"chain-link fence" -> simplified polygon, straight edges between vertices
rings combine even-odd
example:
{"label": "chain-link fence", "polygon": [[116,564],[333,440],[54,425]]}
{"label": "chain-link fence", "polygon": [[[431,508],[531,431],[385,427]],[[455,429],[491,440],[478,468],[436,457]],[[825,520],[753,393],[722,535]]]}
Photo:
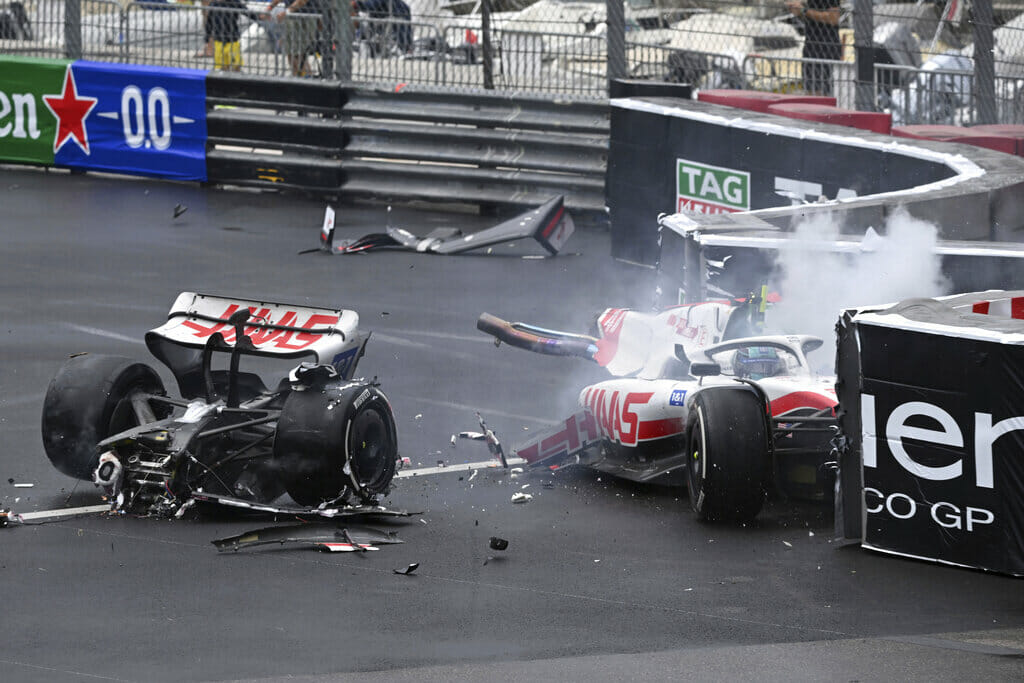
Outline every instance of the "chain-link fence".
{"label": "chain-link fence", "polygon": [[927,0],[877,3],[872,0],[628,0],[399,0],[309,0],[305,8],[316,13],[281,13],[288,0],[271,13],[268,1],[122,2],[115,0],[0,0],[0,51],[42,57],[62,57],[238,70],[247,73],[323,77],[374,83],[410,83],[455,88],[547,92],[579,97],[605,97],[610,76],[692,83],[695,88],[746,88],[783,92],[811,92],[835,95],[841,107],[892,111],[895,123],[1024,122],[1024,0]]}

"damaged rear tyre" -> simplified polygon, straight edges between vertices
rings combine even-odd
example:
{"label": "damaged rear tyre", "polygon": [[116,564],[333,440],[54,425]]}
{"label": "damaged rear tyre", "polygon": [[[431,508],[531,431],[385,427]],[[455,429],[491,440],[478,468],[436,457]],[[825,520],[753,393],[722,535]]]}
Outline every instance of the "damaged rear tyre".
{"label": "damaged rear tyre", "polygon": [[62,473],[78,479],[90,480],[99,460],[98,443],[110,436],[139,424],[132,400],[146,394],[165,395],[164,387],[157,373],[149,366],[124,357],[90,354],[82,354],[66,361],[49,385],[44,401],[42,415],[42,435],[45,452],[53,465]]}
{"label": "damaged rear tyre", "polygon": [[759,513],[766,497],[769,471],[769,432],[766,410],[760,397],[750,389],[739,387],[722,387],[701,391],[695,399],[690,418],[689,454],[687,471],[691,505],[702,520],[720,520],[750,521]]}
{"label": "damaged rear tyre", "polygon": [[355,494],[365,500],[387,491],[394,476],[398,454],[395,421],[387,397],[375,386],[361,383],[340,385],[331,383],[291,393],[284,404],[278,425],[274,448],[274,459],[287,492],[300,505],[311,506]]}

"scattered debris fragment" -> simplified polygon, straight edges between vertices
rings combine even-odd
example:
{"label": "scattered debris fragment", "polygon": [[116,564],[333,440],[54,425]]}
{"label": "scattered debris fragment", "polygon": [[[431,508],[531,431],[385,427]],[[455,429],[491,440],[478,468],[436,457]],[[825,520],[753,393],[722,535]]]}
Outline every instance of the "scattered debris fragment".
{"label": "scattered debris fragment", "polygon": [[413,563],[408,565],[405,569],[397,569],[393,570],[395,574],[406,575],[411,575],[415,572],[419,565],[419,563]]}
{"label": "scattered debris fragment", "polygon": [[333,552],[340,552],[362,550],[378,550],[378,545],[403,543],[394,532],[388,532],[366,527],[343,527],[333,524],[316,523],[269,527],[246,532],[238,535],[212,541],[218,551],[237,550],[261,545],[293,543],[315,546]]}
{"label": "scattered debris fragment", "polygon": [[791,548],[793,547],[791,543],[787,541],[783,541],[783,544],[787,547]]}
{"label": "scattered debris fragment", "polygon": [[[492,430],[489,429],[480,413],[476,412],[476,416],[478,420],[481,430],[480,432],[470,431],[464,431],[457,434],[458,438],[473,440],[482,440],[487,442],[488,448],[492,455],[498,459],[503,467],[508,468],[508,463],[502,445]],[[455,437],[453,435],[452,442],[454,446]]]}
{"label": "scattered debris fragment", "polygon": [[491,536],[489,540],[489,547],[494,550],[504,551],[508,548],[509,542],[508,540],[498,537]]}
{"label": "scattered debris fragment", "polygon": [[486,229],[465,236],[458,228],[437,227],[424,237],[417,236],[410,231],[390,225],[390,211],[384,233],[372,233],[356,239],[334,240],[335,227],[333,207],[328,206],[325,212],[325,218],[319,234],[319,248],[306,250],[300,253],[319,251],[335,254],[350,254],[382,249],[397,249],[422,253],[447,254],[456,254],[522,238],[533,238],[552,256],[557,255],[564,244],[573,233],[575,228],[571,216],[564,209],[562,196],[556,196],[541,206]]}
{"label": "scattered debris fragment", "polygon": [[316,516],[330,519],[366,515],[404,517],[419,514],[401,510],[396,510],[373,504],[359,505],[344,505],[332,506],[324,505],[314,508],[306,507],[257,503],[224,495],[200,492],[195,492],[191,498],[200,503],[209,503],[261,512],[294,516]]}
{"label": "scattered debris fragment", "polygon": [[525,503],[533,499],[533,495],[524,493],[518,492],[511,497],[511,503]]}
{"label": "scattered debris fragment", "polygon": [[14,486],[16,488],[31,488],[35,487],[33,483],[15,483]]}
{"label": "scattered debris fragment", "polygon": [[176,219],[187,211],[188,207],[181,204],[177,204],[174,208],[173,213],[173,217]]}

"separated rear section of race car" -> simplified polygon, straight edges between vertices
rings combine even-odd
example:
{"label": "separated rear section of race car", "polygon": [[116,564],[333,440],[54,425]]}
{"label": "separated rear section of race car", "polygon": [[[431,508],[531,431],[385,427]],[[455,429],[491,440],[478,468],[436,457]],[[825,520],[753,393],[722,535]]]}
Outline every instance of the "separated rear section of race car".
{"label": "separated rear section of race car", "polygon": [[[186,292],[177,297],[164,324],[146,334],[145,341],[152,354],[171,370],[181,397],[169,396],[158,373],[149,365],[124,357],[83,353],[68,358],[48,387],[42,413],[42,435],[46,454],[59,471],[75,478],[93,481],[105,489],[115,510],[164,516],[181,512],[199,497],[231,504],[270,503],[286,491],[297,504],[310,507],[369,505],[390,486],[398,458],[394,416],[388,399],[374,381],[352,379],[369,337],[359,332],[356,312],[219,297]],[[260,375],[240,368],[243,357],[249,362],[262,359],[287,361],[291,372],[268,387]]]}

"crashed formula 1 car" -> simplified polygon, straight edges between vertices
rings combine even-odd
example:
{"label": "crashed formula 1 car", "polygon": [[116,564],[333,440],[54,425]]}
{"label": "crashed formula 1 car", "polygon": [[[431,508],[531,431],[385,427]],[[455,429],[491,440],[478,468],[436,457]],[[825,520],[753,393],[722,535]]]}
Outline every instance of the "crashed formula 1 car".
{"label": "crashed formula 1 car", "polygon": [[[370,335],[360,333],[356,312],[225,298],[185,292],[177,297],[164,324],[146,334],[145,341],[152,354],[172,370],[181,398],[169,397],[157,372],[148,365],[118,356],[77,354],[64,363],[47,389],[42,416],[42,436],[47,457],[60,472],[79,479],[91,480],[105,489],[115,510],[144,514],[179,515],[196,501],[274,512],[309,512],[329,517],[365,512],[392,513],[377,505],[375,497],[389,490],[398,457],[395,422],[390,403],[375,381],[352,379]],[[287,376],[268,388],[259,375],[239,369],[243,355],[252,364],[260,357],[298,362]],[[286,491],[299,506],[274,507],[271,503]]]}
{"label": "crashed formula 1 car", "polygon": [[815,376],[806,355],[824,343],[815,336],[757,336],[763,322],[763,297],[749,297],[743,300],[696,303],[649,314],[623,309],[607,309],[597,319],[597,336],[571,334],[505,321],[485,313],[478,319],[478,328],[511,345],[545,354],[575,356],[598,362],[616,378],[582,388],[578,412],[515,448],[513,453],[532,465],[556,468],[577,462],[633,481],[669,481],[685,473],[692,506],[702,519],[750,520],[758,514],[771,488],[783,495],[822,500],[830,495],[834,480],[833,468],[827,466],[836,432],[834,378]]}

